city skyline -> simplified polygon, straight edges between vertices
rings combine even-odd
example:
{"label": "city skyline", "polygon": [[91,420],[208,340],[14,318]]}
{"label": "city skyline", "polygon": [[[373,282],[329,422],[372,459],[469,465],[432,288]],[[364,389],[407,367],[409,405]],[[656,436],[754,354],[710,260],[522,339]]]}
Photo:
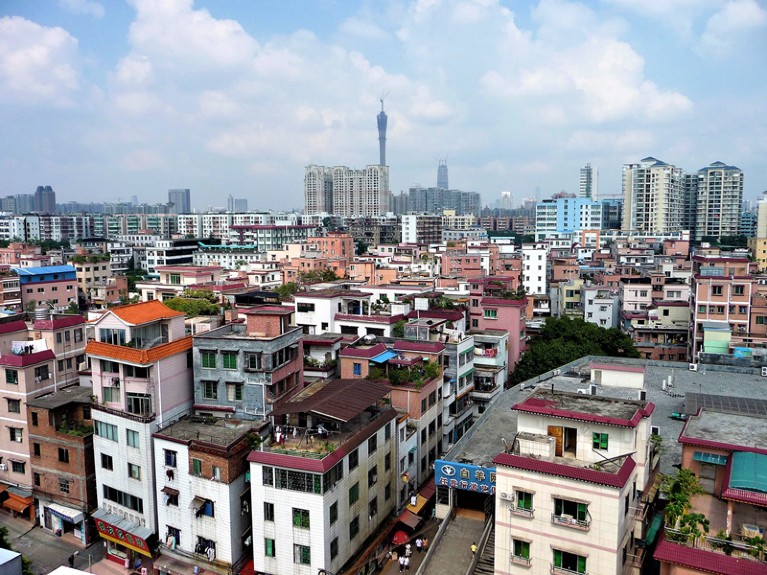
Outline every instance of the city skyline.
{"label": "city skyline", "polygon": [[452,188],[481,193],[487,204],[506,190],[516,198],[578,192],[578,170],[588,163],[599,169],[599,197],[620,195],[622,166],[648,156],[659,157],[691,174],[717,161],[740,168],[744,175],[744,199],[756,200],[767,185],[767,169],[760,156],[767,138],[760,57],[767,50],[767,11],[754,0],[695,2],[676,0],[649,6],[625,0],[606,0],[593,4],[547,0],[536,2],[460,2],[314,3],[282,2],[258,13],[246,2],[176,1],[109,3],[90,0],[47,0],[33,3],[12,1],[0,5],[0,45],[7,56],[0,73],[0,114],[7,132],[0,149],[0,196],[33,193],[40,181],[51,184],[59,201],[150,201],[179,186],[192,189],[192,209],[225,205],[228,194],[247,199],[252,210],[301,208],[306,165],[358,167],[377,163],[380,154],[376,118],[384,98],[387,117],[386,154],[393,194],[417,185],[434,187],[436,157],[449,157]]}

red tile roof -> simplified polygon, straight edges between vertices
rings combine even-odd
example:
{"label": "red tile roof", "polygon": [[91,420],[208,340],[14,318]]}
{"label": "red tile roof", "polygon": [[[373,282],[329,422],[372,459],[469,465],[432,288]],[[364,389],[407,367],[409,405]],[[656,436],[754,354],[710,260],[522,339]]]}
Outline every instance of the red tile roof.
{"label": "red tile roof", "polygon": [[662,533],[653,557],[660,562],[674,564],[703,573],[707,573],[723,575],[767,575],[767,564],[754,560],[745,559],[729,556],[724,554],[671,542],[665,539],[665,535]]}
{"label": "red tile roof", "polygon": [[52,319],[44,320],[39,320],[34,322],[34,329],[45,330],[51,330],[64,328],[86,323],[82,315],[70,315],[58,316]]}
{"label": "red tile roof", "polygon": [[492,306],[513,307],[525,307],[527,303],[527,299],[523,298],[515,300],[508,299],[487,297],[483,297],[481,300],[482,305],[484,306],[488,305]]}
{"label": "red tile roof", "polygon": [[643,407],[637,406],[636,410],[630,419],[600,415],[601,414],[563,409],[557,407],[557,402],[547,398],[537,397],[534,395],[512,406],[513,410],[521,411],[531,413],[582,421],[625,427],[636,427],[641,419],[650,416],[654,410],[655,405],[649,402]]}
{"label": "red tile roof", "polygon": [[506,453],[501,453],[492,461],[497,464],[519,469],[581,481],[618,488],[623,488],[631,477],[636,465],[635,461],[630,457],[626,458],[618,473],[612,473],[551,462],[543,460]]}
{"label": "red tile roof", "polygon": [[106,313],[112,313],[126,323],[132,325],[138,325],[146,323],[185,315],[183,312],[173,310],[158,300],[153,300],[146,302],[114,307],[109,309]]}
{"label": "red tile roof", "polygon": [[448,320],[453,321],[457,321],[464,318],[464,313],[456,310],[415,310],[408,313],[406,317],[410,319],[415,318],[431,318]]}
{"label": "red tile roof", "polygon": [[25,322],[20,320],[0,324],[0,335],[22,331],[27,331],[27,326]]}
{"label": "red tile roof", "polygon": [[0,356],[0,365],[15,367],[25,367],[55,359],[55,353],[51,350],[44,350],[38,352],[18,355],[10,354]]}
{"label": "red tile roof", "polygon": [[394,350],[399,351],[428,352],[426,353],[438,353],[445,350],[445,344],[438,342],[416,341],[404,341],[396,341],[392,346]]}
{"label": "red tile roof", "polygon": [[387,351],[387,347],[382,343],[378,343],[369,347],[356,347],[350,346],[343,349],[338,353],[342,357],[348,357],[371,358],[384,352]]}
{"label": "red tile roof", "polygon": [[192,336],[187,336],[167,343],[155,346],[149,349],[138,349],[94,341],[89,341],[85,350],[87,354],[126,362],[145,365],[153,363],[160,360],[192,349]]}
{"label": "red tile roof", "polygon": [[349,314],[335,313],[335,320],[340,321],[355,321],[371,323],[390,324],[394,324],[405,318],[402,314],[398,314],[389,316],[375,315],[367,315]]}

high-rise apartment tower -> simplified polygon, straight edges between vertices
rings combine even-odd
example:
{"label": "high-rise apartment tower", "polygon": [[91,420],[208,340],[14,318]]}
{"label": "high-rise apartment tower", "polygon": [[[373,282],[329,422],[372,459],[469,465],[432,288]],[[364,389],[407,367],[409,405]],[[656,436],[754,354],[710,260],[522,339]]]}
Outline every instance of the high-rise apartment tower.
{"label": "high-rise apartment tower", "polygon": [[182,214],[191,213],[191,204],[190,189],[168,189],[168,203],[173,204],[171,207],[171,213]]}
{"label": "high-rise apartment tower", "polygon": [[448,176],[448,168],[445,160],[440,160],[438,165],[437,180],[437,188],[445,189],[445,190],[449,189]]}

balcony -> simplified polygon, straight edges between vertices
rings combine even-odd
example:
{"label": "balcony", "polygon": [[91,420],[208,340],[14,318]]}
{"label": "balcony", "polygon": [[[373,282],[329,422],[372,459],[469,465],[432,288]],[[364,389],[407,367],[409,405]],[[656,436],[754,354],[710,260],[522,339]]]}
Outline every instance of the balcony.
{"label": "balcony", "polygon": [[521,556],[511,554],[511,561],[512,563],[520,565],[529,567],[531,564],[531,560],[528,556],[528,558]]}
{"label": "balcony", "polygon": [[552,512],[551,519],[552,524],[563,526],[584,531],[590,531],[590,520],[581,520],[569,515],[558,515]]}
{"label": "balcony", "polygon": [[588,575],[588,571],[581,571],[573,570],[562,567],[558,567],[552,564],[551,563],[550,570],[550,575]]}
{"label": "balcony", "polygon": [[527,509],[520,507],[510,507],[510,512],[514,515],[530,519],[534,518],[535,509]]}

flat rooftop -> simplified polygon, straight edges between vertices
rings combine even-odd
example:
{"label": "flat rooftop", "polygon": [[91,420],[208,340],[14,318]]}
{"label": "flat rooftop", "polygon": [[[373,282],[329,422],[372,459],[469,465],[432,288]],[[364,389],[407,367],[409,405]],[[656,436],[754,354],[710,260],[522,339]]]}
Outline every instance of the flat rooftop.
{"label": "flat rooftop", "polygon": [[532,395],[513,407],[514,410],[530,413],[617,425],[635,427],[641,417],[648,417],[652,411],[652,406],[645,401],[633,400],[596,395],[589,395],[558,390],[553,385],[550,389],[543,387],[535,390]]}
{"label": "flat rooftop", "polygon": [[34,407],[46,409],[55,409],[59,407],[73,403],[91,403],[91,397],[93,393],[93,389],[89,387],[72,386],[50,394],[28,400],[26,404],[30,407]]}
{"label": "flat rooftop", "polygon": [[[561,374],[552,377],[550,372],[503,392],[461,439],[440,458],[481,466],[494,467],[493,459],[504,450],[503,438],[510,444],[517,430],[517,413],[511,407],[531,396],[537,386],[550,389],[553,382],[556,390],[574,392],[589,386],[590,367],[592,363],[630,367],[645,367],[646,400],[656,405],[652,416],[652,425],[657,426],[659,435],[663,438],[664,451],[661,461],[661,473],[671,473],[675,471],[674,465],[681,463],[682,446],[677,441],[685,422],[671,417],[673,413],[686,413],[685,397],[687,393],[750,398],[767,400],[767,379],[760,376],[758,370],[699,364],[698,372],[689,371],[687,363],[600,357],[584,357],[560,367]],[[639,389],[628,387],[597,385],[597,396],[631,400],[638,400]],[[672,385],[663,390],[662,381],[672,379]]]}
{"label": "flat rooftop", "polygon": [[258,420],[242,420],[204,417],[200,416],[189,416],[175,422],[154,433],[152,437],[174,439],[186,442],[191,441],[198,441],[212,444],[222,447],[227,447],[238,440],[251,430],[261,428],[266,422]]}
{"label": "flat rooftop", "polygon": [[718,412],[704,409],[699,416],[691,416],[684,430],[684,438],[718,443],[734,448],[755,448],[764,449],[767,436],[767,418],[753,415]]}

